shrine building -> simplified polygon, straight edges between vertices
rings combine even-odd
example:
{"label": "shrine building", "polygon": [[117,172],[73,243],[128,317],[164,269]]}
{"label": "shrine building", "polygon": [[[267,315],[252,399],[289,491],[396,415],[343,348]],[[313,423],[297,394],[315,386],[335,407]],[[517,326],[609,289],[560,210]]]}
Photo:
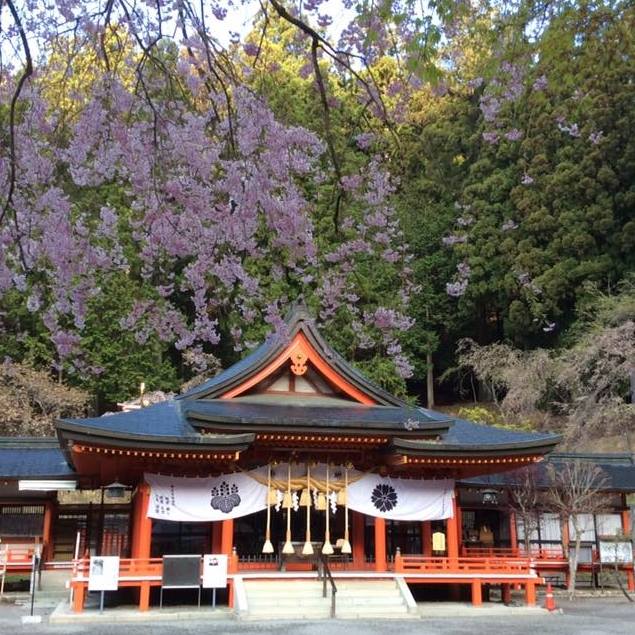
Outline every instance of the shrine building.
{"label": "shrine building", "polygon": [[[57,421],[57,439],[5,439],[0,442],[0,537],[9,561],[16,562],[38,543],[44,569],[68,570],[75,612],[84,609],[89,556],[120,556],[119,586],[132,588],[141,611],[155,606],[164,555],[225,554],[229,561],[226,602],[238,610],[248,610],[251,583],[316,579],[315,564],[326,568],[334,586],[346,579],[401,585],[408,606],[410,590],[447,590],[481,605],[485,588],[500,588],[502,600],[510,600],[512,588],[521,589],[528,604],[536,603],[536,589],[552,571],[566,570],[567,527],[546,513],[531,539],[530,553],[523,547],[522,530],[506,502],[505,473],[543,463],[560,440],[557,435],[515,431],[482,425],[409,404],[370,382],[326,343],[304,308],[295,309],[288,321],[287,336],[268,340],[236,364],[191,390],[161,403],[99,417]],[[630,533],[630,518],[625,497],[635,478],[631,460],[627,485],[614,487],[606,495],[612,506],[602,518],[593,519],[593,541],[605,533]],[[633,586],[631,564],[627,582]]]}

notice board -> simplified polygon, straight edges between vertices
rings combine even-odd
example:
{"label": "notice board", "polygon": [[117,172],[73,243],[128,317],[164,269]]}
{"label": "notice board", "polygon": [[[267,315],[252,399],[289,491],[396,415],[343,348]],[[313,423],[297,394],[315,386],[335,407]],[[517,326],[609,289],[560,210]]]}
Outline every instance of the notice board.
{"label": "notice board", "polygon": [[90,557],[88,591],[112,591],[117,590],[118,584],[120,561],[119,556],[94,556]]}
{"label": "notice board", "polygon": [[200,587],[200,581],[201,555],[164,555],[163,561],[162,588],[196,588]]}
{"label": "notice board", "polygon": [[228,557],[226,554],[207,554],[203,556],[203,588],[223,588],[227,586],[227,579]]}

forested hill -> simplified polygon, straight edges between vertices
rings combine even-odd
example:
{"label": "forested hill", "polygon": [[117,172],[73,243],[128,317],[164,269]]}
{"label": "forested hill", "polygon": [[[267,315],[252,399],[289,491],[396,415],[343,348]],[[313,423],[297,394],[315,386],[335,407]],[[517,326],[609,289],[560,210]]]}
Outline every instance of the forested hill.
{"label": "forested hill", "polygon": [[302,297],[335,347],[383,387],[424,404],[492,399],[487,422],[562,430],[571,447],[612,435],[623,449],[632,449],[635,348],[635,145],[634,10],[631,2],[522,0],[518,2],[344,3],[349,11],[330,15],[321,1],[245,3],[255,16],[248,33],[232,33],[232,3],[157,2],[131,9],[125,0],[107,2],[102,13],[77,0],[67,0],[39,9],[37,20],[18,2],[2,3],[0,94],[0,342],[4,433],[49,431],[52,419],[64,413],[102,412],[137,394],[141,381],[150,390],[176,391],[233,363],[266,337],[281,333],[288,305]]}

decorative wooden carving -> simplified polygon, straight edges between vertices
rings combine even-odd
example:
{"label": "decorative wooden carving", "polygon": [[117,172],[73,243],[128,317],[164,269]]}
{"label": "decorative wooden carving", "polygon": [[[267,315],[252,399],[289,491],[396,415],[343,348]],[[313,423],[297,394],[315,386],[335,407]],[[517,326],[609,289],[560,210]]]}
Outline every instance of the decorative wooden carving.
{"label": "decorative wooden carving", "polygon": [[300,376],[305,374],[307,370],[307,365],[306,365],[308,357],[304,351],[300,350],[294,350],[290,357],[291,365],[291,370],[295,375]]}

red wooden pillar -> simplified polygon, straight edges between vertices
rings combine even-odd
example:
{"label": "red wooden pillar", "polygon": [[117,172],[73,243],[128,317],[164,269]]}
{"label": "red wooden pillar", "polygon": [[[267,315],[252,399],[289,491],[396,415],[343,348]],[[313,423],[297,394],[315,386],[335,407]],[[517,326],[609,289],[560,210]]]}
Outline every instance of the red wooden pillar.
{"label": "red wooden pillar", "polygon": [[148,512],[150,493],[150,487],[145,483],[141,483],[138,487],[133,500],[133,517],[134,523],[132,535],[132,545],[131,552],[133,558],[150,558],[151,550],[152,526],[152,520],[147,516]]}
{"label": "red wooden pillar", "polygon": [[481,580],[473,580],[471,586],[472,606],[482,606],[482,585]]}
{"label": "red wooden pillar", "polygon": [[563,552],[564,557],[568,559],[569,545],[570,541],[569,530],[569,520],[570,519],[566,518],[561,521],[562,542]]}
{"label": "red wooden pillar", "polygon": [[503,583],[501,586],[501,590],[502,602],[506,605],[510,604],[512,599],[511,590],[511,585],[507,583]]}
{"label": "red wooden pillar", "polygon": [[375,517],[374,521],[375,535],[375,570],[378,572],[384,572],[387,570],[386,551],[386,522],[384,518]]}
{"label": "red wooden pillar", "polygon": [[363,569],[365,562],[365,518],[362,513],[351,511],[351,519],[352,525],[351,540],[353,567],[356,569]]}
{"label": "red wooden pillar", "polygon": [[457,538],[457,552],[460,556],[462,549],[462,539],[463,535],[462,524],[462,512],[461,508],[459,504],[458,496],[458,492],[455,492],[455,497],[453,506],[454,512],[456,516]]}
{"label": "red wooden pillar", "polygon": [[[134,522],[132,538],[132,547],[131,552],[133,558],[142,559],[149,559],[151,554],[152,524],[152,520],[148,516],[148,512],[150,496],[150,487],[145,483],[141,483],[137,488],[133,502],[133,518]],[[149,609],[150,599],[150,583],[142,583],[140,588],[139,599],[139,610],[146,611]]]}
{"label": "red wooden pillar", "polygon": [[453,498],[453,516],[446,521],[447,535],[446,537],[447,541],[446,549],[450,567],[454,567],[458,566],[459,548],[459,539],[457,506],[456,498]]}
{"label": "red wooden pillar", "polygon": [[536,590],[534,582],[527,582],[525,591],[526,601],[527,606],[534,606],[536,603]]}
{"label": "red wooden pillar", "polygon": [[[237,554],[234,553],[233,544],[233,539],[234,523],[233,519],[222,520],[220,524],[220,553],[224,554],[228,556],[228,573],[235,573],[237,569]],[[231,608],[234,604],[234,592],[233,581],[229,579],[228,586],[228,606]]]}
{"label": "red wooden pillar", "polygon": [[233,548],[233,537],[234,523],[233,519],[228,519],[221,522],[220,553],[225,554],[229,557],[231,557]]}
{"label": "red wooden pillar", "polygon": [[517,527],[516,522],[516,516],[514,511],[510,511],[509,516],[509,524],[510,546],[515,553],[518,549]]}
{"label": "red wooden pillar", "polygon": [[431,557],[432,553],[432,528],[431,521],[423,521],[422,524],[422,555],[425,557]]}
{"label": "red wooden pillar", "polygon": [[54,504],[51,500],[45,503],[42,536],[42,541],[43,545],[41,557],[43,561],[52,560],[54,548],[52,528],[53,524],[53,518],[55,511]]}
{"label": "red wooden pillar", "polygon": [[73,612],[78,613],[83,611],[84,607],[85,598],[86,592],[86,584],[78,584],[73,587]]}
{"label": "red wooden pillar", "polygon": [[[630,509],[626,509],[621,512],[622,522],[622,531],[625,536],[630,539],[632,530],[631,523],[631,514]],[[633,568],[632,566],[628,566],[626,570],[627,582],[627,588],[629,592],[635,591],[635,578]]]}

